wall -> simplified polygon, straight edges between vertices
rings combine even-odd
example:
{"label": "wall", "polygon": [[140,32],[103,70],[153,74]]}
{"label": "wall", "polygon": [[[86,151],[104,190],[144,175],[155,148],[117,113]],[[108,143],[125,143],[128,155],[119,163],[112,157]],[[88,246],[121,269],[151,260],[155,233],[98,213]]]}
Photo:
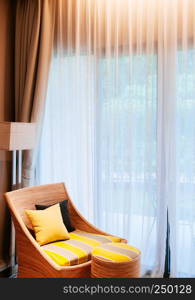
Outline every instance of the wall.
{"label": "wall", "polygon": [[[14,53],[14,15],[15,1],[11,0],[0,0],[0,121],[10,121],[14,120]],[[10,226],[9,221],[8,212],[3,199],[3,192],[10,190],[11,172],[11,153],[0,150],[0,272],[6,265],[6,261],[8,257],[9,253],[9,230]]]}

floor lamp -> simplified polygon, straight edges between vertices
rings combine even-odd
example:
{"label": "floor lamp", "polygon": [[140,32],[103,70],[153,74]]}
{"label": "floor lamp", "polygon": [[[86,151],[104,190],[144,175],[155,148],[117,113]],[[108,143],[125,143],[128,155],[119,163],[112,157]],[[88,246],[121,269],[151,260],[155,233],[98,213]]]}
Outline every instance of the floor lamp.
{"label": "floor lamp", "polygon": [[[12,122],[0,122],[0,150],[12,151],[12,190],[17,189],[21,187],[22,179],[22,150],[29,150],[34,148],[35,144],[36,124],[34,123]],[[14,228],[12,223],[11,230],[11,235],[10,258],[10,262],[11,266],[12,274],[15,273],[15,233]]]}

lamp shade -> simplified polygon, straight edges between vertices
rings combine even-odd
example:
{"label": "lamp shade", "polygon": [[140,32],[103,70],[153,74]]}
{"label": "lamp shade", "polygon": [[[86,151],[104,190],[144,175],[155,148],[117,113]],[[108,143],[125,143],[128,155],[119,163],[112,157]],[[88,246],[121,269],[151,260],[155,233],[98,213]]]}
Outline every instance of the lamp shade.
{"label": "lamp shade", "polygon": [[12,122],[0,122],[0,150],[14,151],[15,150],[29,150],[34,148],[35,144],[36,123],[13,122]]}

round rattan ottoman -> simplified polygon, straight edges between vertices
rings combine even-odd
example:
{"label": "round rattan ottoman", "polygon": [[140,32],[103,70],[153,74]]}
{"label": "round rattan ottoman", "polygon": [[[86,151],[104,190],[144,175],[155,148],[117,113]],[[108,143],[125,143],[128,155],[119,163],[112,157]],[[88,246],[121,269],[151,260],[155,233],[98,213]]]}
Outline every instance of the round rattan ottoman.
{"label": "round rattan ottoman", "polygon": [[123,243],[107,243],[97,247],[95,247],[92,252],[91,273],[91,278],[140,278],[140,260],[141,252],[136,248],[127,244]]}

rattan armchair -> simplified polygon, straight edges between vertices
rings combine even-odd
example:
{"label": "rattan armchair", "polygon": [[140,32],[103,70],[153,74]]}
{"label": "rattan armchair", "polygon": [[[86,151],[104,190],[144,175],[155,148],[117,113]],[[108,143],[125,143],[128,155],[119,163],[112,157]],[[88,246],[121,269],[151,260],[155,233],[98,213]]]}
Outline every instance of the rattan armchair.
{"label": "rattan armchair", "polygon": [[[56,264],[41,248],[33,236],[30,223],[24,212],[25,209],[35,209],[35,204],[39,204],[50,205],[58,203],[66,199],[68,200],[68,206],[73,226],[77,229],[88,232],[109,235],[106,233],[101,231],[92,225],[84,218],[80,214],[73,204],[63,183],[59,183],[53,184],[39,186],[29,187],[9,192],[4,195],[10,210],[13,220],[16,232],[17,262],[18,260],[18,277],[23,278],[40,278],[44,277],[53,278],[66,278],[91,277],[91,261],[74,266],[63,267]],[[124,239],[123,242],[127,242]]]}

